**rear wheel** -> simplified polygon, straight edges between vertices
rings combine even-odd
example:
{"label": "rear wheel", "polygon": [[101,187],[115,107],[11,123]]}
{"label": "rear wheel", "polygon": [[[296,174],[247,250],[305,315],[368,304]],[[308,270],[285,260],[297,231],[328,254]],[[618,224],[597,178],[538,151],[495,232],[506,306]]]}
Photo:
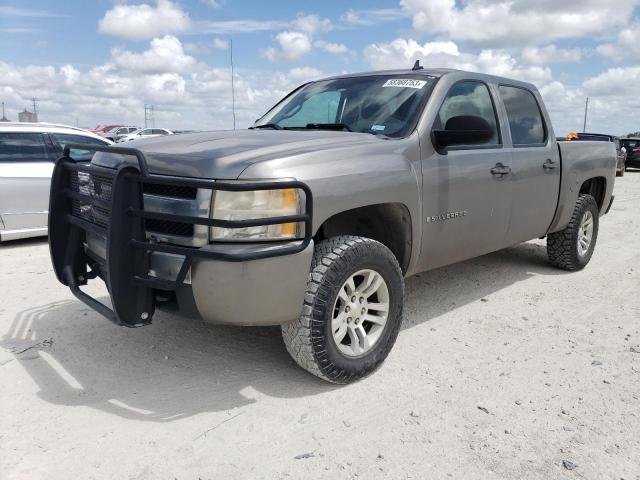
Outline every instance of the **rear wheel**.
{"label": "rear wheel", "polygon": [[581,194],[578,198],[570,222],[564,230],[548,235],[547,240],[547,251],[550,262],[555,266],[562,269],[573,271],[582,269],[589,263],[596,244],[599,225],[599,211],[596,201],[591,195]]}
{"label": "rear wheel", "polygon": [[402,318],[404,287],[402,273],[394,255],[385,245],[371,239],[352,236],[339,236],[321,242],[316,246],[306,293],[302,314],[299,319],[282,326],[283,339],[290,355],[302,368],[319,377],[334,383],[348,383],[359,379],[373,372],[387,356],[397,338]]}

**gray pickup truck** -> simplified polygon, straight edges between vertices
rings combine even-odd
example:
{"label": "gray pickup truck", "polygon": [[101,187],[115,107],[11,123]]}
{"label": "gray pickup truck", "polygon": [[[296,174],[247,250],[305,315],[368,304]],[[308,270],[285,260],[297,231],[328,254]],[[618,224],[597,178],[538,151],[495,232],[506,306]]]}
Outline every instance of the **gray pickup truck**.
{"label": "gray pickup truck", "polygon": [[[57,162],[52,179],[49,223],[51,257],[58,278],[74,295],[117,324],[131,326],[150,324],[156,307],[202,318],[205,322],[241,325],[281,325],[285,346],[298,365],[319,377],[335,383],[348,383],[371,373],[383,362],[397,338],[403,314],[404,277],[546,236],[550,264],[561,269],[578,270],[586,266],[594,252],[600,217],[611,208],[617,156],[612,142],[557,142],[541,96],[533,84],[457,70],[423,69],[417,65],[412,69],[338,76],[301,85],[246,130],[193,133],[130,142],[127,146],[96,147],[91,163],[75,161],[67,153]],[[88,295],[80,286],[100,277],[107,286],[110,302],[104,303]]]}

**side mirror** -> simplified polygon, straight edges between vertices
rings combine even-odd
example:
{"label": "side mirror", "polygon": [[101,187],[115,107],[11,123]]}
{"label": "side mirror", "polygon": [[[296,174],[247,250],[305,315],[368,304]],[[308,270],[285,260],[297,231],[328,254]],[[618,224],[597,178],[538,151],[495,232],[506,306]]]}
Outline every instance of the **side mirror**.
{"label": "side mirror", "polygon": [[493,137],[493,130],[488,122],[483,117],[469,115],[451,117],[447,122],[444,130],[433,130],[433,137],[438,147],[445,147],[451,145],[469,145],[483,143],[489,140]]}

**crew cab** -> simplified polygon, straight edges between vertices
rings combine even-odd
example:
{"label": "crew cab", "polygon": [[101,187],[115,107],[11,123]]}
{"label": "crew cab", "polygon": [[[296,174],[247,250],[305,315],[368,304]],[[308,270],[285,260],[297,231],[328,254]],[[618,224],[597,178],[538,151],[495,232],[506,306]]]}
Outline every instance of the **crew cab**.
{"label": "crew cab", "polygon": [[[57,278],[80,299],[117,324],[134,327],[151,323],[156,307],[202,318],[205,322],[241,325],[281,325],[285,347],[300,366],[317,376],[335,383],[350,383],[376,370],[396,341],[403,315],[404,277],[546,236],[550,265],[567,270],[580,270],[589,263],[596,245],[600,216],[610,210],[617,157],[613,142],[557,141],[541,96],[533,84],[484,74],[444,69],[423,69],[417,64],[413,69],[343,75],[307,83],[290,93],[247,130],[202,132],[131,141],[125,146],[100,147],[89,166],[64,156],[56,164],[50,199],[50,250]],[[86,294],[81,287],[94,279],[102,279],[108,287],[111,307]]]}

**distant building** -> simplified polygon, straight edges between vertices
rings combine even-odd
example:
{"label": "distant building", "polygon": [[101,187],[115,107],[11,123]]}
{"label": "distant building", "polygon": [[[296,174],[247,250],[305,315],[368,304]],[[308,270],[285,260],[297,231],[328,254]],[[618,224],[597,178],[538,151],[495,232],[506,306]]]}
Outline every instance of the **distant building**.
{"label": "distant building", "polygon": [[38,118],[37,113],[31,112],[30,112],[25,109],[23,112],[19,112],[19,122],[38,123]]}

